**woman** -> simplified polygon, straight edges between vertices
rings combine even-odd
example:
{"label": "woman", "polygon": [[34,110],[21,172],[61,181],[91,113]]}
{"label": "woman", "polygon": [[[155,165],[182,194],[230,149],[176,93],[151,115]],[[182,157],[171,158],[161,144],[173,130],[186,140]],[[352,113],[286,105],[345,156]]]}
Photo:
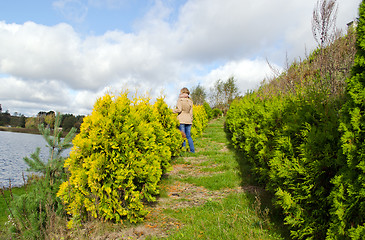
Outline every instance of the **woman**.
{"label": "woman", "polygon": [[[185,134],[189,144],[190,152],[194,153],[195,151],[193,141],[191,135],[191,130],[193,119],[193,102],[190,98],[189,96],[190,92],[187,88],[182,88],[180,92],[179,99],[178,98],[176,109],[173,110],[174,113],[178,113],[178,117],[177,117],[180,123],[179,129]],[[185,141],[184,139],[183,146],[184,148],[185,146]]]}

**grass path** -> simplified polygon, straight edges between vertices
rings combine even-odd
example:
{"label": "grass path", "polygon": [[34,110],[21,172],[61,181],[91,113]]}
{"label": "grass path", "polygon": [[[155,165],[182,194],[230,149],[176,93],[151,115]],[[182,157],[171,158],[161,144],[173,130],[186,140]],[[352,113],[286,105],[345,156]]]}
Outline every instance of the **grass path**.
{"label": "grass path", "polygon": [[160,197],[157,202],[149,206],[150,213],[147,217],[145,222],[136,226],[131,226],[120,229],[120,225],[99,228],[92,224],[85,231],[89,233],[98,233],[89,235],[93,239],[207,239],[284,239],[278,232],[277,228],[270,220],[268,208],[263,207],[261,197],[264,191],[259,187],[250,184],[251,180],[245,165],[241,164],[235,152],[229,148],[229,142],[224,131],[224,117],[217,120],[210,122],[204,134],[194,142],[196,150],[195,154],[186,153],[172,161],[173,170],[163,177]]}

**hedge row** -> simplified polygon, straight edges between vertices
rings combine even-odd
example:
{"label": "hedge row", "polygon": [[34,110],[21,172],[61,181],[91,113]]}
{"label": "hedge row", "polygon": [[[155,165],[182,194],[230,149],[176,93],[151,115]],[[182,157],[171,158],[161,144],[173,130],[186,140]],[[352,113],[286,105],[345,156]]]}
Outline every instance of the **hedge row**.
{"label": "hedge row", "polygon": [[240,101],[233,102],[227,116],[227,127],[232,133],[232,141],[235,147],[243,151],[250,162],[258,180],[265,184],[267,189],[275,194],[275,203],[282,208],[285,218],[285,223],[290,226],[292,238],[303,239],[310,238],[325,239],[327,230],[330,226],[332,204],[329,198],[332,191],[336,191],[331,182],[338,171],[339,145],[340,135],[338,131],[339,123],[338,114],[339,104],[335,102],[328,102],[322,105],[319,97],[309,96],[294,96],[285,98],[278,96],[268,99],[262,99],[254,92]]}
{"label": "hedge row", "polygon": [[[363,239],[365,235],[365,66],[365,5],[364,0],[360,7],[360,17],[357,29],[357,51],[351,75],[346,81],[347,85],[345,95],[338,91],[336,95],[333,94],[334,84],[327,87],[323,84],[329,79],[315,74],[304,85],[302,81],[290,91],[283,93],[277,91],[273,94],[265,94],[261,89],[233,102],[227,114],[226,124],[227,128],[232,134],[233,145],[240,150],[252,165],[253,171],[257,177],[275,197],[273,202],[281,208],[285,217],[284,222],[288,225],[293,239]],[[317,70],[308,69],[307,73],[311,71],[318,74]],[[337,78],[336,87],[340,81]]]}

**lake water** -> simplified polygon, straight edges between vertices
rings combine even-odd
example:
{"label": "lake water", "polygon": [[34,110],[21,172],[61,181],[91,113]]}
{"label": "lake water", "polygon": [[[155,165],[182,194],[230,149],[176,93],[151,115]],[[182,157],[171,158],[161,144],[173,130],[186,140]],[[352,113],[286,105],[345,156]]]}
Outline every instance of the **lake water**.
{"label": "lake water", "polygon": [[46,142],[41,135],[19,133],[0,131],[0,187],[9,187],[9,178],[12,186],[20,186],[24,184],[22,174],[23,172],[26,179],[31,173],[27,172],[28,165],[24,162],[23,157],[30,157],[31,154],[34,153],[37,147],[41,147],[40,156],[42,160],[47,161],[49,154],[49,149],[46,145]]}

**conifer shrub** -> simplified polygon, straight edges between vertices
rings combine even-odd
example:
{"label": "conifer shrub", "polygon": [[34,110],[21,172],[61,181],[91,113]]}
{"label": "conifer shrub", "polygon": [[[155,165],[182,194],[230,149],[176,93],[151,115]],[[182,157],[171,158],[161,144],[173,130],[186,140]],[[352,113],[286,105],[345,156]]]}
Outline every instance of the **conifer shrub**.
{"label": "conifer shrub", "polygon": [[[176,129],[179,124],[177,120],[176,121],[177,118],[175,114],[171,114],[171,110],[165,102],[163,98],[162,97],[157,99],[153,106],[153,111],[157,118],[157,121],[161,124],[165,131],[166,132],[158,136],[159,137],[163,136],[166,138],[171,140],[172,141],[166,143],[169,147],[171,152],[171,156],[178,156],[180,152],[181,149],[179,144],[176,144],[182,141],[181,140],[180,134],[176,134]],[[166,141],[167,140],[163,139],[162,140],[166,142]],[[156,141],[159,142],[161,141]]]}
{"label": "conifer shrub", "polygon": [[89,216],[104,220],[121,221],[126,218],[131,222],[141,221],[147,213],[143,202],[152,202],[156,200],[155,196],[159,193],[158,185],[162,174],[170,169],[171,156],[177,155],[182,143],[182,138],[178,128],[178,120],[162,99],[158,99],[153,106],[147,97],[135,98],[130,100],[125,92],[116,97],[107,94],[96,102],[91,115],[84,118],[80,132],[73,141],[74,147],[64,165],[70,173],[69,179],[61,185],[58,195],[63,201],[68,211],[74,218],[69,222],[70,228],[77,221],[82,220]]}
{"label": "conifer shrub", "polygon": [[357,33],[356,46],[357,50],[351,75],[347,80],[347,102],[342,108],[340,125],[339,130],[341,134],[341,151],[345,157],[339,159],[341,168],[331,182],[336,190],[331,193],[332,208],[331,212],[333,216],[328,234],[333,239],[363,239],[365,235],[365,123],[365,71],[364,67],[365,57],[365,1],[362,1],[359,8],[359,19],[357,29]]}
{"label": "conifer shrub", "polygon": [[211,120],[213,117],[213,111],[209,104],[206,102],[204,102],[203,106],[206,112],[208,120]]}
{"label": "conifer shrub", "polygon": [[213,109],[212,110],[213,118],[217,118],[222,116],[223,114],[222,110],[218,109],[219,108],[215,108]]}
{"label": "conifer shrub", "polygon": [[232,144],[243,153],[251,163],[253,171],[261,183],[265,184],[267,189],[275,195],[274,203],[281,208],[285,216],[284,221],[290,228],[292,237],[296,239],[306,239],[314,236],[318,239],[324,239],[329,226],[331,203],[328,199],[333,189],[331,181],[338,169],[339,139],[339,134],[337,130],[339,125],[338,112],[342,103],[336,102],[322,102],[327,94],[318,92],[308,92],[304,94],[280,96],[274,96],[270,98],[262,98],[258,93],[253,93],[239,101],[233,102],[227,114],[226,124],[227,128],[232,134]]}
{"label": "conifer shrub", "polygon": [[338,112],[341,104],[333,102],[322,103],[323,97],[319,92],[317,95],[312,95],[289,102],[286,108],[283,112],[283,128],[281,134],[277,136],[275,150],[272,158],[269,164],[270,170],[270,179],[266,187],[276,194],[276,204],[282,208],[285,215],[285,221],[290,227],[292,236],[297,239],[302,239],[311,238],[314,236],[318,239],[325,239],[331,216],[329,215],[331,203],[328,198],[333,188],[331,181],[338,169],[339,147],[339,133],[337,129],[339,125]]}
{"label": "conifer shrub", "polygon": [[193,108],[193,121],[191,133],[192,134],[192,138],[196,138],[197,137],[202,136],[203,132],[207,125],[208,121],[208,116],[206,112],[205,107],[202,105],[194,105]]}
{"label": "conifer shrub", "polygon": [[262,98],[256,93],[250,93],[240,100],[234,100],[231,105],[226,118],[226,127],[232,134],[232,142],[234,147],[238,150],[243,151],[252,165],[252,169],[259,181],[263,183],[267,183],[269,178],[268,167],[268,163],[272,156],[273,147],[275,144],[275,132],[280,130],[281,122],[280,108],[282,108],[280,101],[280,96],[268,99],[266,98]]}

